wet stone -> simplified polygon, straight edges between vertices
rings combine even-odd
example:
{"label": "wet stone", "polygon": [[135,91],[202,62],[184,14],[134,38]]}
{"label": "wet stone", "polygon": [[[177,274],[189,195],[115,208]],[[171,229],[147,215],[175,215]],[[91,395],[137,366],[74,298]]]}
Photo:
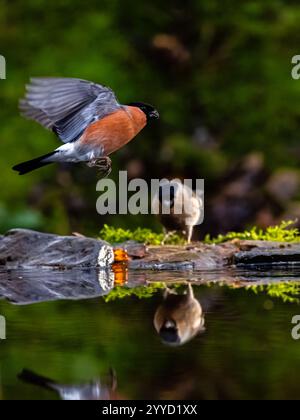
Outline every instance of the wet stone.
{"label": "wet stone", "polygon": [[113,246],[116,250],[117,248],[122,249],[133,259],[140,259],[145,257],[147,253],[147,248],[144,244],[134,241],[128,241],[121,244],[117,244]]}
{"label": "wet stone", "polygon": [[238,266],[248,266],[252,265],[257,266],[261,265],[268,266],[300,265],[300,244],[290,244],[289,246],[285,244],[281,244],[276,247],[267,247],[256,247],[251,250],[239,252],[234,255],[233,262]]}
{"label": "wet stone", "polygon": [[213,271],[235,266],[269,265],[273,266],[280,265],[300,265],[300,244],[294,243],[284,243],[260,241],[246,241],[234,240],[223,244],[215,245],[196,243],[185,246],[153,246],[147,247],[143,244],[132,241],[113,246],[104,241],[90,238],[74,236],[61,236],[22,229],[15,229],[0,237],[0,265],[7,269],[38,267],[81,268],[89,267],[94,268],[108,268],[114,261],[114,249],[123,249],[129,257],[128,268],[132,270],[179,271]]}
{"label": "wet stone", "polygon": [[143,259],[131,261],[129,267],[133,269],[145,270],[178,271],[195,270],[193,271],[208,270],[215,270],[227,266],[229,260],[237,250],[237,247],[233,244],[229,243],[221,245],[207,245],[199,243],[187,246],[163,246],[149,247],[147,255]]}
{"label": "wet stone", "polygon": [[35,267],[44,266],[68,268],[79,267],[100,267],[104,268],[108,266],[112,263],[114,258],[113,247],[106,242],[90,238],[71,236],[60,236],[52,234],[42,233],[24,229],[15,229],[10,231],[0,238],[0,266],[5,266],[6,268],[31,267]]}

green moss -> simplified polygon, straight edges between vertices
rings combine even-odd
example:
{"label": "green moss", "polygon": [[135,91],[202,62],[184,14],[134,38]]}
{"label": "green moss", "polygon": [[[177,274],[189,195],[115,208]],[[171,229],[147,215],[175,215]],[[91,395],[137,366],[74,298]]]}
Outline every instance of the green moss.
{"label": "green moss", "polygon": [[298,228],[292,228],[296,221],[285,221],[277,226],[273,226],[269,227],[265,230],[254,227],[251,230],[239,233],[231,232],[225,235],[220,235],[216,238],[212,239],[209,235],[205,237],[205,242],[209,244],[219,244],[228,241],[236,239],[245,240],[260,240],[264,241],[285,242],[300,242],[300,233]]}
{"label": "green moss", "polygon": [[186,243],[183,238],[176,234],[170,234],[165,242],[164,241],[165,237],[165,233],[155,233],[149,229],[145,229],[139,228],[133,231],[127,230],[120,228],[115,228],[111,226],[105,225],[100,232],[99,237],[104,240],[110,243],[120,243],[131,240],[134,240],[138,242],[144,243],[147,245],[160,245],[164,242],[165,244],[170,245],[178,245]]}
{"label": "green moss", "polygon": [[[251,230],[242,232],[230,232],[225,235],[220,235],[215,238],[211,238],[208,234],[203,242],[209,244],[220,244],[234,239],[245,240],[256,240],[280,242],[300,242],[300,233],[298,228],[292,228],[296,221],[283,221],[279,226],[271,226],[264,230],[254,227]],[[106,225],[105,224],[98,237],[110,243],[121,243],[126,241],[133,240],[150,245],[160,245],[163,243],[167,245],[183,245],[187,242],[179,235],[174,233],[169,235],[166,240],[165,233],[156,233],[149,229],[139,228],[133,231]]]}
{"label": "green moss", "polygon": [[113,289],[108,295],[104,297],[105,302],[108,302],[121,299],[132,296],[138,297],[139,299],[143,299],[152,297],[157,291],[165,288],[165,284],[157,282],[155,283],[151,283],[147,285],[131,288],[124,286],[118,286]]}
{"label": "green moss", "polygon": [[[231,232],[226,235],[220,235],[214,239],[206,237],[205,242],[211,244],[219,244],[227,241],[236,239],[245,240],[259,240],[285,242],[300,242],[300,234],[299,229],[292,227],[296,223],[292,221],[286,221],[277,226],[272,226],[264,230],[255,227],[248,231],[240,233]],[[113,228],[105,225],[100,234],[101,238],[111,243],[123,242],[129,240],[134,240],[151,245],[160,245],[164,239],[164,233],[155,233],[148,229],[138,229],[134,231]],[[300,283],[296,281],[291,282],[273,283],[266,285],[251,285],[245,288],[257,294],[262,293],[266,293],[271,298],[276,298],[288,303],[296,303],[300,304]],[[154,283],[147,286],[129,289],[125,287],[117,287],[105,298],[106,302],[130,296],[136,296],[140,298],[148,298],[164,287],[163,283]],[[177,235],[172,235],[165,244],[184,244],[184,240]]]}
{"label": "green moss", "polygon": [[287,303],[295,303],[300,304],[300,283],[295,281],[290,282],[276,283],[266,285],[255,285],[245,288],[252,291],[256,294],[262,293],[264,292],[268,294],[272,298],[280,299]]}

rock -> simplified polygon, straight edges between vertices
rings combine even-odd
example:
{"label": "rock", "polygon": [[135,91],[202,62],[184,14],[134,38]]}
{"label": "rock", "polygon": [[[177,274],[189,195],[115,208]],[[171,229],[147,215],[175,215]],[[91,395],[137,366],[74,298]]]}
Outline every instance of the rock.
{"label": "rock", "polygon": [[128,256],[132,258],[143,258],[146,256],[147,252],[147,248],[144,244],[134,241],[128,241],[121,244],[115,246],[115,249],[123,249],[126,253],[127,251]]}
{"label": "rock", "polygon": [[107,295],[114,285],[114,276],[112,271],[101,269],[76,269],[62,270],[46,268],[31,268],[30,270],[26,269],[20,269],[0,272],[0,298],[4,298],[13,303],[23,305],[48,301],[89,299]]}
{"label": "rock", "polygon": [[[95,298],[106,295],[113,289],[114,285],[125,285],[130,288],[146,285],[150,282],[183,283],[190,282],[194,284],[221,283],[230,284],[234,287],[245,287],[251,283],[259,285],[269,283],[271,275],[284,281],[290,280],[291,266],[300,264],[300,243],[288,243],[257,241],[244,241],[236,240],[218,245],[210,245],[198,243],[187,246],[162,246],[150,247],[145,255],[145,247],[132,242],[122,245],[137,258],[129,261],[129,271],[127,265],[111,264],[113,260],[113,248],[105,242],[82,237],[64,237],[17,229],[0,238],[0,259],[3,267],[0,271],[0,297],[17,304],[27,304],[55,300],[69,299],[73,300]],[[123,269],[123,277],[119,276]]]}
{"label": "rock", "polygon": [[[236,240],[218,245],[211,245],[200,243],[196,243],[186,246],[152,246],[147,248],[142,244],[130,241],[115,247],[124,249],[131,259],[128,264],[130,270],[181,271],[189,271],[193,272],[218,270],[237,265],[273,265],[300,264],[300,244],[295,244],[260,241],[245,241]],[[43,267],[51,267],[67,269],[76,268],[97,268],[108,269],[114,261],[114,248],[104,241],[84,237],[68,236],[61,236],[20,229],[13,229],[0,238],[0,265],[8,269]]]}
{"label": "rock", "polygon": [[4,266],[8,269],[22,267],[35,267],[44,266],[68,268],[77,267],[97,267],[104,268],[109,266],[114,260],[113,247],[107,243],[99,240],[81,237],[69,236],[61,236],[33,231],[24,229],[15,229],[10,231],[5,235],[0,238],[0,265]]}
{"label": "rock", "polygon": [[200,243],[189,245],[190,246],[163,246],[149,247],[147,255],[143,259],[131,261],[129,265],[129,269],[150,270],[156,270],[179,271],[193,270],[197,271],[202,270],[213,270],[228,266],[228,261],[237,250],[236,245],[230,243],[219,245],[207,245]]}
{"label": "rock", "polygon": [[277,266],[296,265],[300,265],[300,244],[277,244],[264,243],[263,246],[258,246],[250,250],[239,252],[234,255],[233,259],[233,263],[239,266]]}
{"label": "rock", "polygon": [[207,245],[202,243],[198,243],[187,246],[171,246],[149,247],[147,255],[141,259],[129,262],[129,268],[133,270],[177,271],[190,271],[194,272],[205,271],[213,271],[235,266],[261,265],[261,264],[273,266],[278,264],[283,265],[300,264],[300,243],[286,243],[263,241],[247,241],[236,240],[218,245]]}

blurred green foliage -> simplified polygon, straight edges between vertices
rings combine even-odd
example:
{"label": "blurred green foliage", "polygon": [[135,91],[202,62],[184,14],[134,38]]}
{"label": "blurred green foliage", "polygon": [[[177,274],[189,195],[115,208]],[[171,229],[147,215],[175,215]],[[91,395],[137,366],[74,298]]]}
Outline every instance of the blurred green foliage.
{"label": "blurred green foliage", "polygon": [[64,76],[85,78],[109,85],[116,91],[121,103],[139,100],[152,102],[162,114],[160,122],[148,128],[131,144],[114,156],[114,171],[111,177],[117,177],[117,169],[139,168],[137,175],[145,178],[171,176],[206,178],[206,192],[213,190],[216,180],[236,159],[253,150],[262,152],[270,168],[298,166],[300,159],[299,137],[300,119],[300,83],[291,79],[291,58],[299,52],[299,34],[300,4],[292,0],[246,0],[242,2],[209,0],[170,0],[141,3],[131,0],[110,0],[82,2],[78,0],[60,0],[53,2],[38,0],[0,0],[0,52],[7,59],[7,80],[0,81],[0,159],[2,179],[6,181],[1,191],[1,206],[7,210],[7,219],[1,222],[1,230],[11,225],[10,213],[24,215],[18,219],[18,226],[28,226],[28,211],[40,214],[38,221],[34,215],[29,225],[58,233],[69,233],[73,230],[94,234],[106,223],[129,228],[144,226],[158,229],[158,222],[150,216],[132,216],[100,217],[95,212],[97,174],[83,165],[58,169],[56,165],[19,178],[10,168],[15,164],[51,150],[59,144],[53,135],[32,122],[25,121],[18,114],[17,103],[30,76]]}

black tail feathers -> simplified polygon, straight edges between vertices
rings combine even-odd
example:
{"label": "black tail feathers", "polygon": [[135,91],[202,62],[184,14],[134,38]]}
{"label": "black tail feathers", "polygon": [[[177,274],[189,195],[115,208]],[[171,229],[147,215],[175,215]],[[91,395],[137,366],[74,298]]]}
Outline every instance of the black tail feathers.
{"label": "black tail feathers", "polygon": [[28,383],[42,387],[47,389],[54,390],[55,388],[55,382],[50,379],[47,378],[39,375],[29,370],[25,369],[18,375],[19,379],[27,383]]}
{"label": "black tail feathers", "polygon": [[56,154],[56,151],[55,151],[39,157],[19,164],[13,167],[12,169],[20,173],[19,174],[19,175],[23,175],[34,170],[52,163],[51,161],[46,161],[46,159]]}

